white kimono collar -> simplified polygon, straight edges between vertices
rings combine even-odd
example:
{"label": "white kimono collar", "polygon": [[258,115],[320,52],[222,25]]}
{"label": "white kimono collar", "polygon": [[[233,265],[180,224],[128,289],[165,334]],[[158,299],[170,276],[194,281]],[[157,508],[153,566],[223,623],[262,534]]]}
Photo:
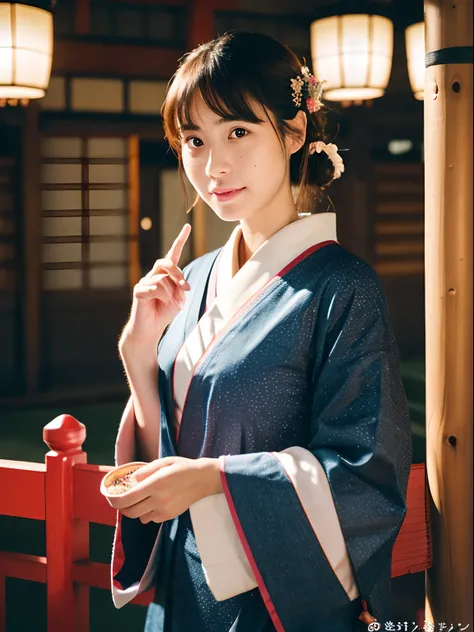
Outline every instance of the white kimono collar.
{"label": "white kimono collar", "polygon": [[305,217],[285,226],[263,243],[242,268],[234,274],[238,260],[238,248],[241,235],[240,225],[235,228],[216,261],[217,269],[211,280],[209,291],[206,311],[184,342],[176,358],[173,378],[176,423],[179,428],[187,394],[192,378],[197,366],[210,351],[218,339],[243,313],[267,286],[281,277],[315,248],[326,242],[336,242],[336,218],[334,213],[325,213]]}
{"label": "white kimono collar", "polygon": [[[281,265],[281,268],[307,248],[315,244],[325,241],[337,241],[335,213],[326,213],[303,217],[285,226],[263,243],[241,269],[239,269],[239,247],[242,236],[242,229],[239,223],[234,229],[219,255],[215,264],[207,299],[208,308],[216,297],[221,297],[230,289],[235,277],[238,275],[247,279],[254,276],[256,271],[261,270],[264,274],[266,268],[272,259],[276,266]],[[248,274],[249,268],[253,269],[253,274]],[[279,245],[284,247],[278,252]]]}

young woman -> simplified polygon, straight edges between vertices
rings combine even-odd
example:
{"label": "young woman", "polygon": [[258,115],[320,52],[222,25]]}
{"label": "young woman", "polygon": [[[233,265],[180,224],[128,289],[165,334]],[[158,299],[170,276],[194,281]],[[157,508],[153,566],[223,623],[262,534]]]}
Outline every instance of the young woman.
{"label": "young woman", "polygon": [[[140,471],[138,484],[119,514],[113,553],[113,599],[118,608],[146,589],[155,588],[146,623],[146,632],[343,632],[367,628],[370,622],[390,619],[391,550],[405,515],[405,495],[411,459],[411,442],[406,401],[399,373],[399,358],[383,294],[373,269],[337,244],[334,213],[310,214],[322,187],[341,174],[344,167],[334,144],[327,145],[320,84],[290,50],[271,38],[260,34],[230,33],[203,45],[185,56],[168,89],[162,112],[166,135],[196,191],[223,221],[239,221],[225,247],[195,260],[181,272],[178,260],[191,228],[186,224],[170,250],[135,287],[131,314],[120,341],[120,351],[132,394],[120,424],[116,447],[116,464],[139,459],[151,462]],[[291,191],[300,190],[296,204]]]}

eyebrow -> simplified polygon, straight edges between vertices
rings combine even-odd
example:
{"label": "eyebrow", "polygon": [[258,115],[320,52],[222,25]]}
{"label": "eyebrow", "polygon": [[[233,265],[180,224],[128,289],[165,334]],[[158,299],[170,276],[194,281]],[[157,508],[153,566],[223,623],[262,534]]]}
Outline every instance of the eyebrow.
{"label": "eyebrow", "polygon": [[[222,118],[221,116],[215,124],[216,125],[221,125],[225,123],[232,122],[241,122],[249,124],[253,124],[250,122],[236,117],[230,117]],[[201,131],[201,128],[194,124],[191,123],[180,126],[180,132],[191,131]]]}

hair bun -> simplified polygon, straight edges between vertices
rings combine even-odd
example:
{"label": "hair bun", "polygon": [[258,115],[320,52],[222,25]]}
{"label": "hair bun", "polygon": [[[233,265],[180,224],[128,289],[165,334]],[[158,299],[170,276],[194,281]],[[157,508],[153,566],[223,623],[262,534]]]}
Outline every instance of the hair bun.
{"label": "hair bun", "polygon": [[315,185],[321,188],[326,187],[335,179],[335,167],[329,156],[325,152],[317,153],[318,152],[310,153],[308,151],[308,185]]}

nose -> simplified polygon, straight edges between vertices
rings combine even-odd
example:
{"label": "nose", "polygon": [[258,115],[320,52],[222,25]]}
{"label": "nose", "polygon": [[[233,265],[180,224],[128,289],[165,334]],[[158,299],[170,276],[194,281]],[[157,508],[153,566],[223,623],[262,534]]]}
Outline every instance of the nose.
{"label": "nose", "polygon": [[205,170],[207,177],[212,178],[217,178],[230,172],[230,165],[228,157],[223,149],[219,150],[213,148],[209,151],[209,155]]}

